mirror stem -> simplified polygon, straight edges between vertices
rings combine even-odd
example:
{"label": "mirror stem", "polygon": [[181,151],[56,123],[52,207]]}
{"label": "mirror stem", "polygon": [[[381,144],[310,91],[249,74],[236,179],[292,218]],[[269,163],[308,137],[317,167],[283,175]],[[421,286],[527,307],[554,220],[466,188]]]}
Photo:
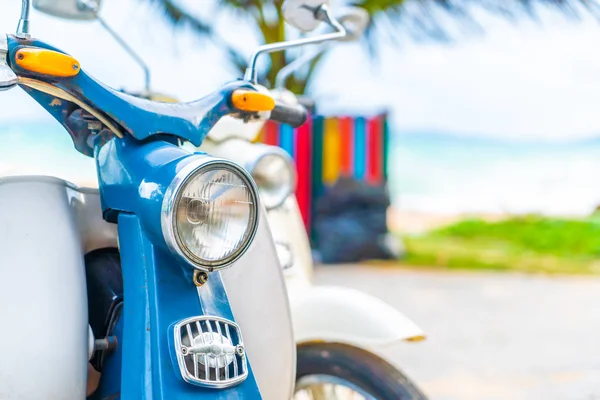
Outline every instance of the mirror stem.
{"label": "mirror stem", "polygon": [[27,39],[30,37],[29,32],[29,22],[30,0],[22,0],[22,5],[21,14],[16,34],[17,37],[23,39]]}
{"label": "mirror stem", "polygon": [[136,62],[139,66],[143,69],[145,77],[145,89],[146,93],[150,93],[151,74],[150,70],[148,66],[144,61],[128,44],[128,43],[111,28],[106,23],[101,17],[98,17],[98,20],[105,30],[107,30],[110,34],[126,51]]}
{"label": "mirror stem", "polygon": [[311,44],[316,44],[344,38],[347,34],[345,28],[334,18],[331,15],[328,7],[324,4],[319,7],[315,10],[315,18],[323,21],[327,23],[335,29],[335,32],[313,37],[263,45],[258,48],[253,55],[244,77],[245,80],[257,85],[258,75],[256,67],[258,57],[262,54],[285,50],[291,48]]}
{"label": "mirror stem", "polygon": [[277,74],[275,84],[275,88],[281,89],[285,88],[286,81],[294,72],[303,66],[311,61],[324,51],[326,45],[323,45],[318,47],[315,51],[306,53],[292,62],[284,66]]}

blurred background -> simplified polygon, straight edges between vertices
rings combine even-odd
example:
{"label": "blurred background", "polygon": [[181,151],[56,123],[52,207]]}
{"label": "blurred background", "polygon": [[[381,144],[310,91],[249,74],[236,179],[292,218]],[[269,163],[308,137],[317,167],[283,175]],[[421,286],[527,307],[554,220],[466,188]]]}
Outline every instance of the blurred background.
{"label": "blurred background", "polygon": [[[395,242],[397,259],[348,265],[325,265],[317,270],[316,281],[360,288],[386,300],[421,325],[429,335],[428,340],[387,354],[434,399],[600,399],[600,347],[596,333],[600,327],[600,220],[594,214],[600,202],[600,33],[598,4],[586,1],[362,1],[355,2],[372,13],[372,25],[362,41],[334,46],[292,78],[288,87],[315,100],[320,119],[322,140],[344,130],[330,121],[380,119],[382,165],[378,182],[389,194],[387,225]],[[104,0],[101,16],[141,55],[152,71],[152,89],[186,101],[201,97],[226,81],[240,77],[253,49],[260,44],[298,36],[292,28],[285,28],[271,2],[249,1]],[[97,186],[93,161],[77,153],[64,129],[22,91],[14,90],[0,95],[0,132],[6,144],[0,148],[0,175],[45,174],[58,176],[83,186]],[[32,34],[76,56],[86,71],[110,86],[139,92],[145,83],[140,68],[97,22],[66,22],[32,11]],[[309,229],[316,230],[317,192],[324,196],[344,170],[329,160],[342,161],[340,146],[328,141],[321,151],[322,168],[307,202]],[[0,4],[0,24],[8,33],[16,28],[21,3],[16,0]],[[272,82],[277,71],[295,56],[265,58],[263,82]]]}

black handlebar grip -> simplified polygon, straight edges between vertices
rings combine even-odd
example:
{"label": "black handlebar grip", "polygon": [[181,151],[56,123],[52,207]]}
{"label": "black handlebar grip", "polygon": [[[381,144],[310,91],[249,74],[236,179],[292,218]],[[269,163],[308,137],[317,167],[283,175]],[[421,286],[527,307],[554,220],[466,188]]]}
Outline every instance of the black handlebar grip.
{"label": "black handlebar grip", "polygon": [[270,119],[278,122],[290,125],[294,127],[298,127],[302,125],[307,120],[308,116],[308,112],[303,106],[299,105],[290,106],[281,104],[276,104],[275,108],[271,112]]}

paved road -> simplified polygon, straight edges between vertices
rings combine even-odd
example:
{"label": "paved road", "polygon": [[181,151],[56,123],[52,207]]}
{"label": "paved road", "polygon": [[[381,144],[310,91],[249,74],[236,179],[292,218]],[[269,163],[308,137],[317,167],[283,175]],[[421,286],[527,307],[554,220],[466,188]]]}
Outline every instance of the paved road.
{"label": "paved road", "polygon": [[324,284],[333,284],[356,288],[378,296],[399,309],[425,329],[429,336],[425,342],[403,344],[388,352],[391,359],[425,391],[432,400],[600,400],[600,278],[559,278],[488,273],[450,273],[424,272],[366,267],[320,267],[316,273],[316,282]]}

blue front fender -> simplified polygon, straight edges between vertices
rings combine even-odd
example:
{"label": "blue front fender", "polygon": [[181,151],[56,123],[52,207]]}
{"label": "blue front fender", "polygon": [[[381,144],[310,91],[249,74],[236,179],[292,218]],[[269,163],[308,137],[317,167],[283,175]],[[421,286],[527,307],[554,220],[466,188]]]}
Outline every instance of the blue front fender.
{"label": "blue front fender", "polygon": [[[122,351],[121,399],[133,399],[148,398],[165,400],[174,399],[261,399],[260,392],[251,369],[246,380],[237,386],[222,390],[202,388],[184,382],[172,356],[170,346],[171,324],[192,316],[209,315],[234,320],[219,273],[213,273],[206,284],[198,291],[192,280],[192,273],[188,267],[179,264],[165,251],[153,245],[145,235],[139,220],[135,215],[121,214],[119,218],[119,235],[124,284],[124,299]],[[202,301],[199,300],[199,292],[203,292]]]}

